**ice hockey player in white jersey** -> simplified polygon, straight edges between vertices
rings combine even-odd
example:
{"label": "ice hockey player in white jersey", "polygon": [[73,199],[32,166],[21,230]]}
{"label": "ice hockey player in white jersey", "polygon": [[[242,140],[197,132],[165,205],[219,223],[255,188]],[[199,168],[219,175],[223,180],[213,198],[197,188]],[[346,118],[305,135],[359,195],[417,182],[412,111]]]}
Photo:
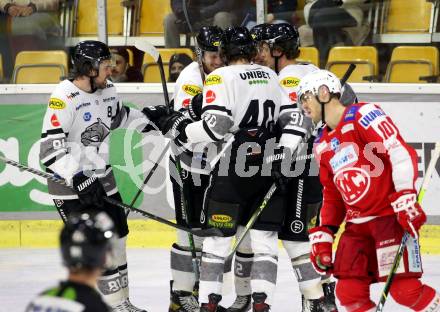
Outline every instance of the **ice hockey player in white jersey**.
{"label": "ice hockey player in white jersey", "polygon": [[[228,66],[213,71],[206,79],[203,94],[202,120],[194,122],[177,112],[158,121],[164,135],[175,139],[178,144],[205,142],[217,142],[232,132],[235,139],[228,153],[223,156],[212,172],[204,200],[204,214],[207,220],[206,226],[220,229],[225,237],[206,237],[203,244],[199,296],[202,311],[216,312],[222,297],[222,277],[226,258],[234,235],[239,235],[251,215],[272,183],[272,177],[262,174],[263,161],[266,150],[266,143],[275,137],[273,127],[277,120],[281,103],[281,92],[276,73],[267,67],[250,63],[256,54],[256,46],[245,26],[225,29],[220,46],[220,53]],[[278,252],[277,241],[277,227],[281,222],[277,208],[271,203],[267,213],[263,213],[250,231],[247,238],[254,254],[251,276],[253,311],[269,311],[273,298],[276,280]]]}
{"label": "ice hockey player in white jersey", "polygon": [[280,146],[290,151],[297,151],[296,158],[301,160],[294,162],[294,169],[302,171],[286,181],[281,175],[278,183],[285,183],[286,190],[285,195],[286,209],[284,225],[279,235],[285,249],[289,255],[302,297],[302,312],[318,312],[337,311],[334,294],[334,282],[326,283],[321,287],[321,275],[315,271],[309,257],[311,249],[308,239],[307,229],[314,226],[322,200],[322,187],[319,180],[312,150],[314,141],[313,132],[313,123],[311,119],[304,116],[298,107],[296,93],[300,80],[308,73],[318,70],[315,65],[297,62],[300,53],[299,33],[295,27],[287,23],[268,25],[267,45],[270,52],[265,60],[278,72],[279,81],[284,93],[284,97],[288,99],[287,104],[281,107],[279,122],[284,129],[283,133],[280,139]]}
{"label": "ice hockey player in white jersey", "polygon": [[[175,212],[177,223],[194,228],[200,228],[204,225],[201,216],[204,194],[209,181],[210,168],[204,145],[193,145],[188,147],[182,152],[173,148],[173,154],[170,158],[170,172],[176,171],[174,153],[178,152],[182,169],[180,176],[182,183],[182,189],[173,177],[178,174],[171,175],[170,179],[173,187]],[[203,26],[196,37],[197,42],[196,51],[198,59],[187,66],[180,74],[175,84],[173,102],[174,110],[182,112],[195,120],[199,120],[203,97],[202,93],[205,76],[224,64],[218,53],[218,48],[223,31],[218,26]],[[177,241],[172,245],[170,261],[172,277],[171,286],[171,294],[169,312],[191,312],[199,310],[198,298],[196,294],[198,290],[198,281],[196,277],[194,264],[198,265],[201,255],[201,247],[203,238],[194,236],[190,238],[186,232],[177,229]],[[186,206],[182,205],[181,189],[183,190]]]}
{"label": "ice hockey player in white jersey", "polygon": [[107,204],[103,204],[103,195],[122,202],[109,161],[109,135],[111,130],[121,127],[128,128],[133,120],[139,120],[137,130],[148,131],[149,122],[166,111],[165,107],[144,108],[143,112],[123,106],[120,102],[114,86],[108,79],[112,73],[111,54],[107,45],[98,41],[82,41],[73,50],[73,78],[60,82],[51,95],[43,122],[40,149],[40,160],[48,172],[52,173],[64,179],[75,191],[48,180],[48,189],[63,220],[68,220],[71,213],[94,210],[105,210],[112,219],[119,237],[115,242],[116,261],[113,268],[109,269],[99,278],[98,287],[108,303],[117,311],[144,311],[133,306],[129,301],[126,250],[126,241],[128,232],[127,219],[123,209]]}
{"label": "ice hockey player in white jersey", "polygon": [[112,256],[112,246],[111,241],[115,239],[114,224],[107,214],[103,212],[96,213],[84,213],[74,214],[69,218],[61,231],[60,238],[61,253],[64,265],[68,271],[68,278],[55,287],[47,289],[29,303],[25,311],[28,312],[45,312],[52,311],[75,312],[111,312],[111,308],[105,303],[100,293],[95,290],[97,279],[105,268],[111,263]]}

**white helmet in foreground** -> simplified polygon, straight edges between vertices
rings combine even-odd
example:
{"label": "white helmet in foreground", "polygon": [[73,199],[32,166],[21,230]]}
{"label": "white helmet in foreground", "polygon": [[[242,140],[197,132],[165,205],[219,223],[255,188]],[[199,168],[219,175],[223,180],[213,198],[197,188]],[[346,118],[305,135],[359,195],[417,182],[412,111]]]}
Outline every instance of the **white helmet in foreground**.
{"label": "white helmet in foreground", "polygon": [[298,89],[297,95],[300,102],[302,96],[309,92],[316,96],[319,102],[322,104],[329,102],[331,98],[331,94],[341,94],[341,84],[339,79],[332,73],[326,70],[317,70],[308,74],[301,79]]}

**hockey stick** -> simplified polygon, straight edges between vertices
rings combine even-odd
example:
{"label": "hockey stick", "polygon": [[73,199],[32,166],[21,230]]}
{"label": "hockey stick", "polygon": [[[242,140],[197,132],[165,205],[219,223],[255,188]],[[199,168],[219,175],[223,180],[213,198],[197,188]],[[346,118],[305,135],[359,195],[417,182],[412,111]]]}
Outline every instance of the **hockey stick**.
{"label": "hockey stick", "polygon": [[342,86],[346,83],[349,78],[354,70],[355,70],[356,66],[354,63],[351,63],[347,69],[347,70],[344,75],[341,79],[340,81]]}
{"label": "hockey stick", "polygon": [[[130,204],[130,206],[134,206],[134,205],[141,193],[142,193],[143,189],[150,179],[156,170],[159,164],[165,155],[170,145],[169,141],[167,144],[160,155],[159,156],[154,165],[144,180],[142,185],[138,190],[136,194],[132,200]],[[128,217],[129,211],[128,209],[126,212],[126,217]]]}
{"label": "hockey stick", "polygon": [[[136,48],[152,56],[155,61],[159,64],[160,75],[165,77],[164,72],[162,59],[159,53],[156,48],[147,41],[142,40],[138,40],[135,44]],[[135,203],[142,192],[144,187],[148,182],[156,170],[160,162],[165,155],[170,145],[169,142],[165,147],[151,170],[147,176],[144,180],[142,185],[137,192],[129,205],[133,207]],[[168,98],[168,92],[165,99],[167,108],[169,113],[171,109],[170,104]],[[167,90],[165,79],[162,79],[162,86],[165,94]],[[126,210],[126,216],[128,217],[130,210]]]}
{"label": "hockey stick", "polygon": [[[387,299],[391,286],[392,282],[394,278],[404,252],[407,242],[410,237],[409,232],[405,231],[398,249],[394,259],[393,264],[389,273],[383,289],[377,306],[376,311],[379,312],[383,311],[385,303]],[[438,159],[440,155],[440,142],[437,142],[434,150],[429,164],[424,177],[422,183],[418,196],[417,200],[420,205],[424,197],[426,191],[431,180],[434,169]]]}
{"label": "hockey stick", "polygon": [[230,252],[225,261],[227,261],[231,258],[232,258],[239,246],[242,242],[244,238],[250,230],[255,223],[257,219],[261,213],[266,207],[271,198],[277,189],[277,187],[275,183],[273,183],[268,191],[264,197],[261,203],[253,214],[245,226],[241,236],[235,240],[235,241]]}
{"label": "hockey stick", "polygon": [[166,81],[164,69],[162,58],[159,52],[156,48],[156,47],[146,40],[142,39],[135,41],[135,46],[137,49],[146,53],[153,57],[154,61],[158,64],[161,78],[162,87],[164,94],[165,103],[168,110],[168,113],[171,113],[171,109]]}
{"label": "hockey stick", "polygon": [[[151,55],[158,64],[160,73],[165,102],[169,113],[170,114],[172,110],[170,103],[169,96],[166,83],[165,74],[163,64],[161,56],[156,47],[146,40],[137,40],[135,43],[135,47],[140,50]],[[188,212],[187,207],[187,203],[185,199],[184,192],[185,183],[182,174],[182,170],[180,162],[180,157],[176,152],[175,159],[175,165],[180,178],[182,183],[179,187],[181,196],[181,210],[182,216],[187,226],[189,226]],[[188,235],[189,244],[191,249],[191,253],[193,268],[196,280],[197,282],[199,279],[199,263],[196,252],[194,240],[193,233],[187,231]]]}
{"label": "hockey stick", "polygon": [[[195,43],[195,50],[200,73],[203,83],[205,80],[205,75],[202,61],[203,55],[203,51],[199,48],[198,43],[196,37],[194,41]],[[182,0],[182,7],[185,19],[187,23],[189,30],[191,34],[194,34],[194,30],[191,24],[190,18],[189,17],[187,5],[187,1],[186,0]]]}
{"label": "hockey stick", "polygon": [[[220,230],[216,229],[196,230],[191,229],[169,221],[156,215],[150,213],[127,205],[104,195],[103,199],[107,202],[121,208],[129,210],[140,214],[156,221],[192,234],[203,237],[214,236],[223,236]],[[37,169],[29,167],[7,158],[0,156],[0,160],[6,164],[11,165],[20,169],[50,180],[72,190],[74,189],[67,185],[65,180],[57,177],[55,175],[41,171]]]}

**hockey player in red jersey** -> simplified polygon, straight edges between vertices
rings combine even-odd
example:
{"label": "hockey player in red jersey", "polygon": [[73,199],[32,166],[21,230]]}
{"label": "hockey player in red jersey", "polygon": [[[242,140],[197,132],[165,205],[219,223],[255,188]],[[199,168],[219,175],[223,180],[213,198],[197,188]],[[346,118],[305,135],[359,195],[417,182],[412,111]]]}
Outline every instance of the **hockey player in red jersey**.
{"label": "hockey player in red jersey", "polygon": [[[418,231],[426,220],[426,216],[416,199],[415,181],[417,177],[417,157],[415,152],[403,139],[393,122],[378,105],[367,103],[353,104],[345,108],[339,100],[341,85],[337,77],[328,71],[320,70],[309,74],[302,79],[299,86],[298,96],[305,114],[311,117],[315,123],[323,120],[326,124],[315,143],[314,152],[320,167],[320,180],[324,187],[323,194],[324,200],[320,216],[320,225],[308,231],[312,248],[311,259],[316,269],[323,273],[332,272],[337,279],[336,294],[342,306],[349,312],[374,311],[376,305],[370,298],[369,284],[380,281],[385,281],[404,231],[408,231],[412,236],[406,247],[401,264],[391,285],[390,293],[396,302],[415,311],[440,311],[440,294],[420,281],[423,272],[418,241]],[[334,263],[332,259],[332,246],[335,234],[345,218],[346,223],[345,230],[342,234],[336,252]]]}

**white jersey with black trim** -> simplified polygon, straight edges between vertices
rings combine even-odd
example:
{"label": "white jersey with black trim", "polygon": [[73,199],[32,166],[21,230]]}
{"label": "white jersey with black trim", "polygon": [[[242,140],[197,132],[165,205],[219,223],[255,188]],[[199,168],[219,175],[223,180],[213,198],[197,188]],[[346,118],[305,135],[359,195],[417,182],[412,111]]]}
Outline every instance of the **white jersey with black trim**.
{"label": "white jersey with black trim", "polygon": [[175,84],[173,97],[174,101],[174,110],[179,111],[183,109],[186,110],[191,102],[192,98],[198,93],[202,93],[203,89],[203,81],[201,76],[200,69],[198,62],[193,62],[185,67],[180,74]]}
{"label": "white jersey with black trim", "polygon": [[[111,166],[109,164],[109,134],[111,130],[121,127],[126,128],[135,120],[132,126],[140,130],[144,129],[149,121],[141,111],[123,106],[118,97],[113,83],[108,80],[106,89],[99,89],[92,93],[84,92],[67,79],[58,84],[50,97],[46,113],[44,117],[40,145],[40,160],[46,167],[48,172],[52,172],[63,178],[69,183],[74,175],[81,171],[94,172],[99,178],[108,196],[118,192]],[[53,182],[48,180],[49,193],[56,199],[74,199],[78,196],[72,191]]]}
{"label": "white jersey with black trim", "polygon": [[[208,143],[186,144],[184,147],[184,151],[180,153],[180,160],[182,168],[191,172],[208,175],[211,171],[215,163],[214,159],[218,158],[217,156],[221,151],[223,140],[222,142]],[[184,112],[186,112],[189,105],[195,95],[203,92],[203,81],[201,76],[199,64],[196,62],[192,62],[181,72],[176,82],[174,90],[174,110]],[[173,149],[173,153],[179,152]]]}
{"label": "white jersey with black trim", "polygon": [[254,64],[238,64],[216,69],[206,78],[203,94],[202,119],[187,126],[185,130],[189,142],[193,143],[200,142],[215,142],[223,139],[227,133],[234,133],[240,129],[250,127],[263,126],[270,129],[278,117],[281,104],[281,90],[276,73],[267,67]]}
{"label": "white jersey with black trim", "polygon": [[279,82],[283,91],[283,103],[280,109],[279,125],[282,130],[282,134],[280,140],[280,145],[290,148],[294,152],[301,142],[305,142],[312,133],[314,127],[311,119],[303,114],[297,103],[297,93],[300,80],[307,74],[320,69],[312,64],[298,63],[285,66],[279,73]]}

